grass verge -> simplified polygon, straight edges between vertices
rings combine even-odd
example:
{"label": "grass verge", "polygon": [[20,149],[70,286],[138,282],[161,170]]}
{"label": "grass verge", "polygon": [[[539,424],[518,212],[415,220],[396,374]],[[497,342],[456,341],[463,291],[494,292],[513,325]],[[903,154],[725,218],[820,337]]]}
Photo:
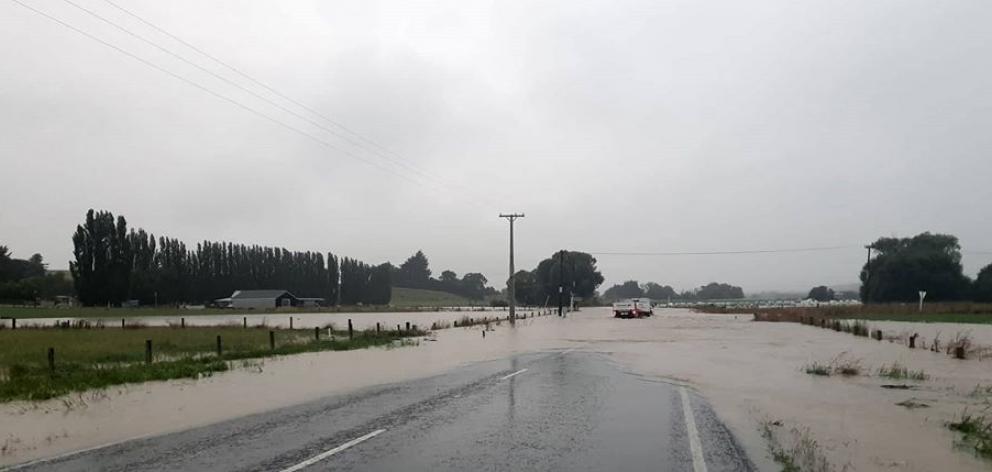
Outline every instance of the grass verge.
{"label": "grass verge", "polygon": [[[393,347],[417,343],[409,338],[426,334],[422,331],[385,331],[377,333],[373,330],[356,332],[353,339],[348,339],[347,332],[321,331],[322,339],[317,340],[314,330],[275,330],[276,349],[270,348],[269,330],[226,327],[197,327],[193,328],[150,328],[127,330],[93,329],[40,329],[8,330],[0,333],[0,402],[19,400],[44,400],[69,393],[129,383],[198,377],[228,370],[237,365],[234,361],[308,352],[353,350],[374,347]],[[145,340],[152,340],[154,363],[145,363]],[[47,351],[50,347],[55,349],[54,369],[48,364]],[[217,335],[222,338],[222,355],[217,354]]]}

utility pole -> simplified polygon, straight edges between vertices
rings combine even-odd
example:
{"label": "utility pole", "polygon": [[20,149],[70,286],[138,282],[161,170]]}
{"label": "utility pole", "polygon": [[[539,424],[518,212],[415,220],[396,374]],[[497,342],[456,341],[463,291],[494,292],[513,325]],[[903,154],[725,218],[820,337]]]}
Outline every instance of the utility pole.
{"label": "utility pole", "polygon": [[558,317],[564,317],[563,306],[563,296],[564,284],[563,275],[564,263],[565,251],[560,249],[559,254],[559,276],[558,299]]}
{"label": "utility pole", "polygon": [[514,220],[525,217],[524,213],[516,214],[518,213],[504,214],[501,213],[498,217],[505,218],[509,221],[510,225],[509,252],[509,274],[508,285],[509,307],[509,319],[511,324],[515,324],[515,279],[514,256]]}

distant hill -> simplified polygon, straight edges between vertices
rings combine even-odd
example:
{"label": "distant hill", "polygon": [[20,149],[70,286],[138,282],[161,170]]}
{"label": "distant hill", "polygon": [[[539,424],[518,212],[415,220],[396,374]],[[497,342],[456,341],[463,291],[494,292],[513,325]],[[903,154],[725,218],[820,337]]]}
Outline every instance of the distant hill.
{"label": "distant hill", "polygon": [[394,306],[404,307],[417,306],[459,306],[482,305],[485,301],[479,300],[474,301],[464,297],[445,292],[431,290],[393,287],[390,304]]}

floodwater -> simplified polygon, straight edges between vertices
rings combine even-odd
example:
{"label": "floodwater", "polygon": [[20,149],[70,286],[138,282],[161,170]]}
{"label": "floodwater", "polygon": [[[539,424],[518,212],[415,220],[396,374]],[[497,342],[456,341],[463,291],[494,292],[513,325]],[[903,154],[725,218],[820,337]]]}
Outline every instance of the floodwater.
{"label": "floodwater", "polygon": [[[510,354],[569,348],[605,354],[635,373],[673,380],[695,388],[707,398],[761,469],[774,469],[767,452],[767,443],[759,434],[762,423],[776,420],[775,430],[788,449],[792,431],[804,432],[819,445],[817,451],[838,470],[965,471],[987,470],[990,465],[955,447],[956,436],[945,427],[964,410],[981,411],[987,399],[970,395],[978,384],[992,385],[992,360],[956,360],[946,355],[793,323],[754,323],[749,315],[704,315],[676,309],[659,311],[657,316],[646,319],[614,319],[608,309],[588,309],[565,318],[545,317],[520,321],[515,329],[504,323],[482,337],[481,327],[442,330],[416,347],[304,354],[263,360],[263,364],[197,380],[159,382],[113,388],[98,394],[84,394],[33,404],[22,402],[0,405],[0,464],[10,464],[141,436],[181,430],[370,386],[425,377],[479,361],[503,358]],[[924,370],[931,378],[909,390],[881,389],[882,384],[904,383],[876,377],[878,366],[898,362],[913,370]],[[802,367],[812,361],[829,362],[840,357],[860,362],[865,375],[853,377],[817,377],[806,374]],[[912,398],[930,407],[911,410],[895,404]],[[981,328],[975,339],[985,339],[985,327],[954,325],[954,330]],[[880,323],[881,329],[895,333],[907,327]],[[389,317],[409,314],[374,314]]]}
{"label": "floodwater", "polygon": [[[379,313],[362,312],[358,313],[305,313],[261,314],[237,313],[218,315],[200,315],[193,311],[187,316],[147,316],[127,318],[126,324],[138,323],[148,326],[162,326],[179,325],[182,321],[188,326],[242,325],[246,323],[249,327],[266,326],[277,328],[289,328],[291,323],[294,328],[303,328],[324,327],[332,323],[336,329],[345,329],[351,319],[355,329],[372,329],[379,323],[386,329],[409,322],[421,328],[430,328],[433,322],[452,323],[467,316],[475,319],[490,318],[505,318],[509,315],[507,310],[483,310],[466,308],[440,311],[397,312]],[[61,321],[70,321],[85,320],[95,323],[102,323],[109,327],[120,326],[120,318],[30,318],[18,319],[19,326],[52,326]],[[525,314],[529,317],[539,311],[535,309],[520,309],[516,312],[519,318]],[[10,321],[4,320],[8,325]]]}

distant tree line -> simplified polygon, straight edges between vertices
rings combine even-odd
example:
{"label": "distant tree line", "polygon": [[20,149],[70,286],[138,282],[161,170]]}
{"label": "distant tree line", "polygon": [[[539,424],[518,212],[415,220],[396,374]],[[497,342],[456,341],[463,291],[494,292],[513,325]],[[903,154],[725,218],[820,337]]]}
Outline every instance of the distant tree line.
{"label": "distant tree line", "polygon": [[620,284],[615,284],[604,292],[602,297],[605,302],[611,302],[631,298],[649,298],[653,300],[694,301],[729,299],[739,299],[744,298],[744,292],[742,288],[728,284],[713,282],[695,289],[678,292],[670,286],[651,282],[640,285],[637,281],[631,280]]}
{"label": "distant tree line", "polygon": [[7,246],[0,245],[0,302],[7,303],[32,303],[42,300],[50,300],[58,296],[68,296],[73,294],[72,284],[64,273],[48,273],[41,254],[34,254],[28,259],[13,258],[11,251]]}
{"label": "distant tree line", "polygon": [[918,300],[919,291],[927,291],[926,300],[939,301],[956,301],[961,300],[992,301],[992,263],[980,271],[975,281],[963,274],[960,243],[954,235],[925,233],[907,238],[880,238],[871,245],[872,256],[862,268],[860,275],[861,282],[860,295],[863,303],[914,302]]}
{"label": "distant tree line", "polygon": [[110,212],[89,210],[73,236],[74,260],[69,263],[79,302],[89,306],[119,305],[129,300],[137,300],[142,304],[200,303],[227,296],[237,290],[260,289],[286,289],[298,296],[324,298],[327,304],[335,304],[339,298],[345,304],[388,304],[391,296],[391,272],[386,265],[373,266],[351,259],[315,252],[299,252],[264,246],[205,241],[189,249],[181,240],[165,237],[157,238],[141,229],[128,229],[124,216],[115,217]]}
{"label": "distant tree line", "polygon": [[398,267],[390,266],[394,286],[408,288],[442,291],[475,300],[479,300],[497,293],[495,289],[487,286],[488,280],[482,273],[467,273],[460,278],[454,271],[444,270],[438,278],[431,277],[432,273],[429,266],[429,260],[422,251],[418,251]]}
{"label": "distant tree line", "polygon": [[562,250],[541,261],[535,269],[529,271],[523,270],[516,272],[514,289],[517,303],[535,306],[557,305],[560,285],[563,289],[562,294],[567,305],[572,295],[587,301],[595,300],[597,288],[603,283],[604,279],[596,266],[597,261],[592,255],[583,252]]}

